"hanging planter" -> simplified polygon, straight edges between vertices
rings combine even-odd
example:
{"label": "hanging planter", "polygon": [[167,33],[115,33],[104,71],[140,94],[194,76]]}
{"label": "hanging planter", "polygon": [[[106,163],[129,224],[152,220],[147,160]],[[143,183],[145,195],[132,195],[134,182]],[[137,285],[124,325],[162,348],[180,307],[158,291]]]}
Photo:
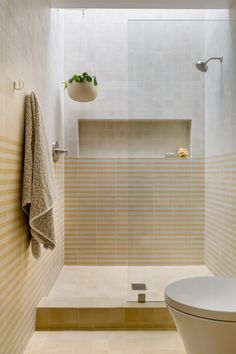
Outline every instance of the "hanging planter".
{"label": "hanging planter", "polygon": [[[95,76],[92,76],[85,72],[81,74],[75,74],[68,80],[64,83],[67,90],[70,98],[75,101],[82,102],[90,102],[96,99],[97,95],[97,80]],[[79,57],[78,68],[82,67],[81,66],[81,54],[85,55],[84,54],[83,49],[83,44],[84,30],[86,30],[85,25],[85,9],[82,9],[81,35],[79,49]],[[87,32],[87,40],[86,42],[89,49],[89,37]],[[92,53],[91,58],[94,58],[94,55]],[[83,63],[87,66],[87,62]]]}
{"label": "hanging planter", "polygon": [[75,101],[82,102],[90,102],[96,99],[97,95],[97,80],[95,76],[90,76],[88,73],[84,72],[83,74],[79,75],[75,74],[72,78],[65,82],[65,89],[67,89],[69,97],[73,100]]}

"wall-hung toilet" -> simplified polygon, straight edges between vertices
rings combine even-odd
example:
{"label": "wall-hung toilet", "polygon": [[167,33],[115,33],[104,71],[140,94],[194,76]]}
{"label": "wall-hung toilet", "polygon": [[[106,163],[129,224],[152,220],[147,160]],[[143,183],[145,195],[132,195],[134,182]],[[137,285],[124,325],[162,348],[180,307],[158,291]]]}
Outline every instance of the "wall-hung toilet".
{"label": "wall-hung toilet", "polygon": [[236,278],[199,277],[197,278],[191,278],[178,281],[171,284],[165,289],[165,300],[169,310],[175,322],[177,328],[184,342],[187,354],[236,354]]}

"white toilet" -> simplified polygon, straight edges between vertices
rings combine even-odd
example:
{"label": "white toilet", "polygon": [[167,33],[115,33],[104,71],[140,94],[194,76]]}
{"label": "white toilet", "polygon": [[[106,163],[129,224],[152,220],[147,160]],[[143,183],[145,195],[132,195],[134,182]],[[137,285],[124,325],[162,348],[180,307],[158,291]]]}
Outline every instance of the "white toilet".
{"label": "white toilet", "polygon": [[236,278],[200,277],[195,278],[191,278],[178,281],[171,284],[165,289],[165,300],[169,310],[175,322],[177,328],[183,340],[187,354],[236,354]]}

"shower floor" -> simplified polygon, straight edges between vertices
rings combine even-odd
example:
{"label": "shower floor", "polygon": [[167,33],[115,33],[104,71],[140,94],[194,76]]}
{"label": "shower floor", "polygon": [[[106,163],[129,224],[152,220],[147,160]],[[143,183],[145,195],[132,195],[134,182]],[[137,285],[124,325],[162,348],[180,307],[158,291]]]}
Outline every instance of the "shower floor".
{"label": "shower floor", "polygon": [[[51,307],[99,308],[110,307],[127,307],[144,306],[142,307],[154,306],[153,302],[164,302],[164,290],[166,286],[172,282],[185,278],[200,276],[213,276],[206,266],[152,266],[138,267],[116,266],[64,266],[49,294],[41,300],[39,306],[44,308]],[[132,291],[131,283],[146,283],[147,291]],[[137,304],[137,293],[146,293],[147,304]]]}
{"label": "shower floor", "polygon": [[[43,298],[37,308],[37,314],[36,325],[38,330],[102,330],[163,329],[168,330],[176,328],[173,321],[164,302],[164,288],[170,283],[179,279],[190,277],[212,275],[208,269],[204,266],[179,266],[163,267],[159,266],[149,267],[99,266],[64,266],[59,276],[47,297]],[[132,283],[145,283],[147,288],[146,295],[147,303],[138,303],[137,300],[138,293],[144,291],[132,291]]]}

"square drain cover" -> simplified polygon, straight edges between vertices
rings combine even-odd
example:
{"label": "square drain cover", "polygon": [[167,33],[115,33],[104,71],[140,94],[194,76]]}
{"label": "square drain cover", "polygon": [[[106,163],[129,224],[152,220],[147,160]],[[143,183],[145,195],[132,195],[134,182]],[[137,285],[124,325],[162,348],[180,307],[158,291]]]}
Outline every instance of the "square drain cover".
{"label": "square drain cover", "polygon": [[132,283],[131,286],[132,286],[132,290],[136,290],[140,291],[138,290],[144,291],[142,290],[147,290],[146,284],[144,283]]}

